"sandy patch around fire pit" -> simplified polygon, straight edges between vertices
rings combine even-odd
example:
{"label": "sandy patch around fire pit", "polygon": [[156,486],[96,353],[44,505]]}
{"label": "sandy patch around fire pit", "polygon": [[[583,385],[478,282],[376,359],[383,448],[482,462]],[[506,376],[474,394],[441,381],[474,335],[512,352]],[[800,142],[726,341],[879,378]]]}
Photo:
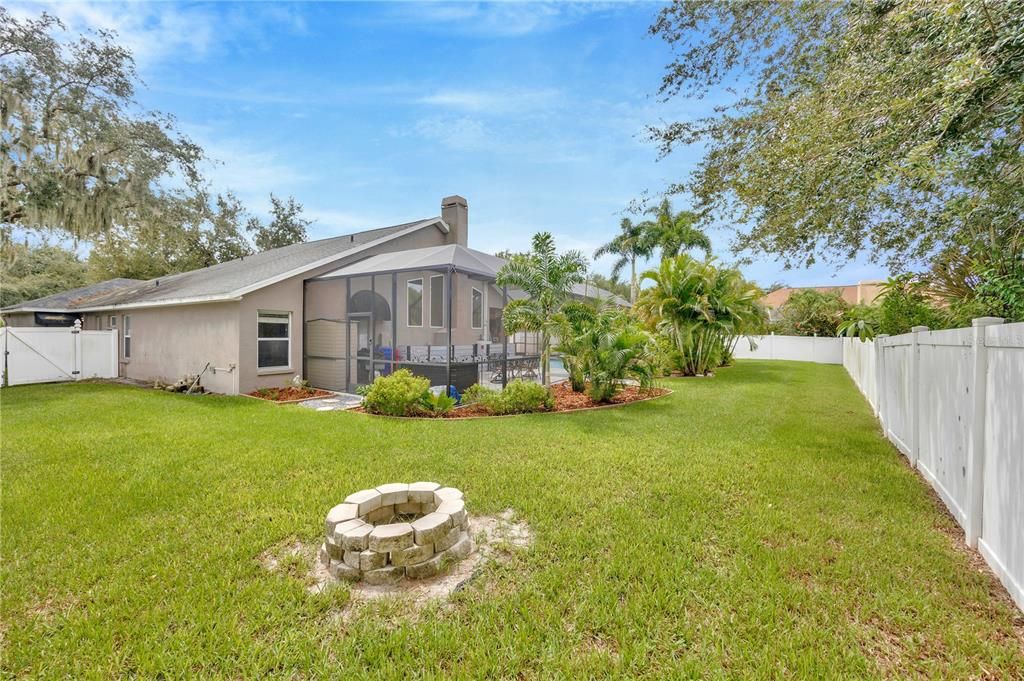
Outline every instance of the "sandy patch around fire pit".
{"label": "sandy patch around fire pit", "polygon": [[301,580],[310,594],[320,594],[332,589],[349,588],[349,600],[340,615],[345,620],[349,619],[362,604],[390,598],[406,605],[414,611],[432,602],[444,601],[476,577],[487,562],[505,560],[513,551],[529,547],[534,539],[527,523],[517,520],[513,509],[507,509],[496,516],[472,516],[470,520],[471,552],[468,557],[451,565],[435,577],[413,580],[406,578],[393,585],[371,585],[361,582],[349,584],[333,579],[316,556],[318,543],[304,543],[293,538],[272,547],[259,556],[258,561],[265,570]]}

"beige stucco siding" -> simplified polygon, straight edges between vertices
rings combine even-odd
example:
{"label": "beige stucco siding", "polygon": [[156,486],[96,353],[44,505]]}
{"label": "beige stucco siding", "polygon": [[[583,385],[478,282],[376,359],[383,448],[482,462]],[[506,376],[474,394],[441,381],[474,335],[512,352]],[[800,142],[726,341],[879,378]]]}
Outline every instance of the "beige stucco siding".
{"label": "beige stucco siding", "polygon": [[[148,381],[157,379],[169,382],[177,380],[188,374],[198,374],[209,361],[212,368],[223,370],[215,373],[208,369],[201,382],[210,391],[229,394],[236,392],[238,373],[226,371],[230,366],[239,364],[238,346],[239,302],[218,303],[144,308],[122,311],[117,315],[120,328],[119,348],[124,375],[133,379]],[[124,318],[126,314],[131,316],[131,357],[124,357]]]}

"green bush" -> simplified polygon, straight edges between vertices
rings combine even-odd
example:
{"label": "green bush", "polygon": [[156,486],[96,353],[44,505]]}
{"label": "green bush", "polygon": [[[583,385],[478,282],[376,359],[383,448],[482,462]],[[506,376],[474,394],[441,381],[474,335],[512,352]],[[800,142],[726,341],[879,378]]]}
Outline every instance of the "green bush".
{"label": "green bush", "polygon": [[423,397],[420,404],[422,411],[428,415],[436,417],[441,417],[447,414],[453,409],[456,404],[456,399],[444,393],[434,394],[428,391]]}
{"label": "green bush", "polygon": [[366,392],[363,403],[364,408],[370,413],[394,416],[415,416],[424,408],[424,399],[430,397],[429,389],[430,384],[428,379],[414,376],[408,369],[401,369],[388,376],[378,377]]}
{"label": "green bush", "polygon": [[554,399],[549,389],[536,383],[517,380],[508,384],[502,392],[496,394],[483,403],[492,413],[501,415],[506,414],[526,413],[551,410],[554,405]]}
{"label": "green bush", "polygon": [[486,405],[500,395],[500,391],[488,387],[481,384],[474,384],[465,390],[462,394],[462,404],[467,405],[482,404]]}

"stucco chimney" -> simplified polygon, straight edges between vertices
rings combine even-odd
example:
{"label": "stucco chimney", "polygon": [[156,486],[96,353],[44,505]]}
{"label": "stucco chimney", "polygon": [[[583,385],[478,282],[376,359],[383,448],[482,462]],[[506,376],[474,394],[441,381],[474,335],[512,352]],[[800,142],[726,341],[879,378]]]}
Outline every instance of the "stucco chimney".
{"label": "stucco chimney", "polygon": [[441,216],[450,229],[448,237],[448,243],[468,246],[468,202],[463,196],[453,195],[442,199]]}

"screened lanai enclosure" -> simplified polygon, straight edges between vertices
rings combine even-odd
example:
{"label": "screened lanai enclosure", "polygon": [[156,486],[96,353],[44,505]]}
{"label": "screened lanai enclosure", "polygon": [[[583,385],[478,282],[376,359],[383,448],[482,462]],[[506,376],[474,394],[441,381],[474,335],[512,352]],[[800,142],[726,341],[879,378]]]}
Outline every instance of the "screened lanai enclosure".
{"label": "screened lanai enclosure", "polygon": [[502,323],[503,309],[515,293],[496,286],[495,277],[505,260],[454,244],[377,255],[305,281],[304,374],[314,387],[350,392],[402,367],[430,380],[431,386],[451,386],[460,393],[476,382],[498,388],[515,379],[540,380],[539,348],[534,334],[505,335]]}

